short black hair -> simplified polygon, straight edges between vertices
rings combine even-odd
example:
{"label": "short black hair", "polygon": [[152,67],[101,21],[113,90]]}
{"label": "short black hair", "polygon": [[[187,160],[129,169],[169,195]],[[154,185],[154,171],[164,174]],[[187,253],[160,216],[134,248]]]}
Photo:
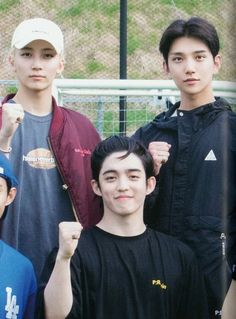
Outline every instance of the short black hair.
{"label": "short black hair", "polygon": [[177,38],[184,37],[191,37],[196,38],[202,41],[209,49],[214,58],[219,52],[220,47],[219,38],[216,30],[214,26],[206,20],[199,17],[192,17],[188,20],[180,19],[176,20],[171,23],[164,32],[160,41],[159,49],[164,58],[165,61],[168,65],[168,57],[170,49],[173,43]]}
{"label": "short black hair", "polygon": [[99,175],[104,161],[107,157],[113,153],[123,151],[127,153],[120,157],[120,159],[124,159],[132,153],[139,157],[143,165],[147,180],[150,177],[155,175],[154,172],[154,165],[152,157],[150,153],[144,145],[138,141],[131,137],[114,135],[102,141],[97,145],[92,154],[91,161],[91,166],[93,179],[99,182]]}

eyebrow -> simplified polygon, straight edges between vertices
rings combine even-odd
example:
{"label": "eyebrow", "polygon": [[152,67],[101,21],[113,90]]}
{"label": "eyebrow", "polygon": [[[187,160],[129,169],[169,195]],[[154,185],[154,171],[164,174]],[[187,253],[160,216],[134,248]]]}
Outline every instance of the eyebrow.
{"label": "eyebrow", "polygon": [[[55,49],[51,48],[44,48],[41,50],[46,51],[55,51]],[[33,48],[26,46],[21,49],[22,50],[31,50],[32,52]]]}
{"label": "eyebrow", "polygon": [[[205,53],[208,51],[204,50],[197,50],[191,53],[197,54],[201,53]],[[182,52],[173,52],[171,53],[170,51],[170,55],[183,55],[186,53]]]}
{"label": "eyebrow", "polygon": [[[111,170],[108,170],[102,173],[104,174],[101,175],[104,175],[110,173],[116,173],[119,171],[115,170],[109,169]],[[141,170],[139,169],[137,169],[133,168],[135,169],[130,169],[124,170],[127,172],[141,172]]]}

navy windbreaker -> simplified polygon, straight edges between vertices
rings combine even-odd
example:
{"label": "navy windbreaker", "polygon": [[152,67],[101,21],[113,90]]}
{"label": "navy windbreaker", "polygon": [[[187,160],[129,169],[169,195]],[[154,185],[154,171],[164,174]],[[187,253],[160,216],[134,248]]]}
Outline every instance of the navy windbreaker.
{"label": "navy windbreaker", "polygon": [[147,147],[151,141],[164,141],[171,144],[169,161],[163,165],[157,178],[157,186],[155,191],[147,198],[145,212],[145,222],[151,227],[165,233],[175,236],[190,246],[194,251],[205,276],[211,314],[211,318],[219,318],[222,303],[231,277],[230,264],[235,260],[236,250],[235,244],[236,230],[236,115],[224,99],[217,98],[215,102],[197,108],[190,111],[177,110],[180,103],[175,104],[171,109],[159,115],[151,122],[138,130],[134,135],[136,139],[141,140]]}

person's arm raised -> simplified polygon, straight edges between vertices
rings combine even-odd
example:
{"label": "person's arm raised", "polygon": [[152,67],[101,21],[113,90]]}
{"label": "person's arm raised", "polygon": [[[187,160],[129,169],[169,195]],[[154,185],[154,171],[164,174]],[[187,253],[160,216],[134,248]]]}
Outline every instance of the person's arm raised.
{"label": "person's arm raised", "polygon": [[19,104],[18,104],[7,103],[2,105],[2,126],[0,130],[0,151],[7,154],[10,153],[11,149],[11,142],[15,132],[19,125],[23,120],[24,116],[24,112],[23,107]]}
{"label": "person's arm raised", "polygon": [[72,307],[73,302],[73,298],[71,281],[70,262],[73,255],[77,246],[79,238],[81,233],[82,227],[79,222],[63,222],[59,224],[59,248],[54,268],[44,292],[45,310],[45,319],[64,319],[69,313]]}

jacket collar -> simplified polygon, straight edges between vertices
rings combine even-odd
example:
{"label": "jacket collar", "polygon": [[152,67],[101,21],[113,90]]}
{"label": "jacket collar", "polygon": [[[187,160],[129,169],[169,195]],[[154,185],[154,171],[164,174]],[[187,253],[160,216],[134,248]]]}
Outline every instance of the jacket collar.
{"label": "jacket collar", "polygon": [[[196,115],[205,114],[209,112],[214,111],[217,113],[220,111],[231,110],[231,107],[229,103],[224,99],[219,97],[215,97],[215,101],[198,107],[194,109],[187,111],[186,112],[194,114],[195,113]],[[170,108],[166,113],[165,117],[172,117],[176,110],[177,111],[180,106],[180,102],[178,102],[173,105]]]}
{"label": "jacket collar", "polygon": [[[190,115],[192,114],[193,124],[193,130],[196,131],[203,127],[203,128],[209,125],[218,115],[220,113],[227,111],[232,111],[232,110],[229,104],[225,99],[217,97],[215,101],[198,107],[192,110],[188,111],[183,111]],[[180,102],[178,102],[173,105],[165,112],[163,112],[156,116],[152,123],[155,127],[157,125],[159,129],[165,129],[167,128],[171,130],[178,130],[177,112],[180,106]]]}

